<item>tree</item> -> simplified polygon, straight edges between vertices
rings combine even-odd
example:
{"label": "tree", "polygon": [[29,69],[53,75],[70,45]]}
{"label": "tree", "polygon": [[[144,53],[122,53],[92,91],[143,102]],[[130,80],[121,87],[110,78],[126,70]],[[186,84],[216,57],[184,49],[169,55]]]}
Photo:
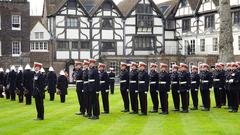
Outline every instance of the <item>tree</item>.
{"label": "tree", "polygon": [[233,39],[232,28],[232,24],[231,11],[230,0],[213,0],[213,2],[217,5],[219,5],[219,9],[218,10],[220,17],[220,25],[219,42],[219,62],[224,62],[224,63],[228,62],[232,62],[234,61],[233,46]]}

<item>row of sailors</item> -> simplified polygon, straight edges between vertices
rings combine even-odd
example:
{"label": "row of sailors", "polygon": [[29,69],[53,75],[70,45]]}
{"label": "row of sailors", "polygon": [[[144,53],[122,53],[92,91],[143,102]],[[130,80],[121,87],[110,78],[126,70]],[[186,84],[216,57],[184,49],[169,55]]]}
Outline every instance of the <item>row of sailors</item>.
{"label": "row of sailors", "polygon": [[215,108],[220,108],[226,104],[226,96],[228,101],[228,107],[230,112],[238,112],[240,81],[240,70],[238,70],[239,64],[237,63],[228,63],[225,71],[224,68],[225,65],[221,63],[216,63],[214,71],[210,72],[210,68],[208,64],[202,64],[198,67],[196,66],[192,66],[190,74],[188,71],[188,65],[183,63],[180,64],[180,66],[174,65],[171,72],[168,71],[168,65],[163,63],[160,64],[161,71],[158,74],[157,69],[158,65],[154,63],[150,65],[151,70],[149,74],[146,70],[146,64],[142,62],[138,64],[134,62],[131,65],[131,69],[130,73],[127,69],[127,63],[121,63],[120,82],[120,88],[123,101],[124,105],[124,109],[122,112],[130,112],[129,103],[130,100],[132,114],[138,114],[138,96],[140,100],[141,110],[141,115],[147,115],[147,95],[149,88],[153,106],[152,110],[149,112],[154,113],[158,112],[159,104],[159,100],[158,96],[160,96],[160,101],[162,113],[159,113],[164,115],[169,113],[168,106],[168,96],[171,89],[174,103],[174,111],[180,111],[180,98],[182,105],[182,113],[189,113],[189,104],[190,92],[192,98],[193,104],[193,108],[190,110],[198,110],[198,92],[200,87],[200,92],[202,99],[203,111],[210,111],[210,92],[213,86],[216,104]]}

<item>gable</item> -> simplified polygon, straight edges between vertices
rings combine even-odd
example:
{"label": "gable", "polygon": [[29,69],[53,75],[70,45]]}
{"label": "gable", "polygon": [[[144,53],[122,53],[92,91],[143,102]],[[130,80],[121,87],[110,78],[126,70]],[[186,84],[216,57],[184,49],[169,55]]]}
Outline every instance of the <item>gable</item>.
{"label": "gable", "polygon": [[198,8],[199,3],[203,0],[178,0],[178,2],[174,12],[175,16],[175,17],[180,16],[186,16],[193,15],[197,12],[195,12]]}
{"label": "gable", "polygon": [[43,25],[40,21],[38,21],[31,31],[30,34],[30,40],[35,40],[35,32],[43,32],[44,34],[44,39],[41,40],[50,40],[51,36],[49,32]]}

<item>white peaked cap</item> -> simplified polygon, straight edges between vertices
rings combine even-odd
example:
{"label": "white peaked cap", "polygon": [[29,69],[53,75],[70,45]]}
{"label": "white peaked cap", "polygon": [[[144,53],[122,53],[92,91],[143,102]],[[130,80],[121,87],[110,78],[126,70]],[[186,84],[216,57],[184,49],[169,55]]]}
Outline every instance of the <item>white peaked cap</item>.
{"label": "white peaked cap", "polygon": [[21,65],[18,69],[18,71],[23,71],[23,67]]}
{"label": "white peaked cap", "polygon": [[3,68],[0,68],[0,72],[4,72]]}
{"label": "white peaked cap", "polygon": [[5,72],[8,73],[11,71],[8,69],[7,68]]}
{"label": "white peaked cap", "polygon": [[43,73],[45,73],[45,72],[44,68],[42,68],[39,70]]}
{"label": "white peaked cap", "polygon": [[25,66],[25,70],[31,70],[31,68],[29,64],[28,64]]}
{"label": "white peaked cap", "polygon": [[64,71],[62,69],[60,72],[60,75],[65,75]]}
{"label": "white peaked cap", "polygon": [[15,66],[13,64],[10,69],[12,72],[14,70],[15,72]]}
{"label": "white peaked cap", "polygon": [[54,69],[51,65],[51,67],[49,67],[49,71],[54,71]]}

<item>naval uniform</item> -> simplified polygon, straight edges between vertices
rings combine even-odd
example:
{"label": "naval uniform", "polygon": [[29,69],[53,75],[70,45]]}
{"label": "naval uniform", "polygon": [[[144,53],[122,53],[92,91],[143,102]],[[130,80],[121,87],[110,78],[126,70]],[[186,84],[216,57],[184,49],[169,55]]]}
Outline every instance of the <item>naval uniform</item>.
{"label": "naval uniform", "polygon": [[191,95],[193,103],[193,105],[194,109],[198,109],[198,92],[200,84],[200,77],[198,73],[191,73]]}
{"label": "naval uniform", "polygon": [[190,82],[191,80],[189,72],[184,71],[180,71],[182,72],[179,72],[179,86],[180,86],[179,88],[181,97],[182,105],[183,112],[188,112],[189,102],[189,98]]}
{"label": "naval uniform", "polygon": [[91,112],[89,112],[88,107],[89,107],[91,102],[91,98],[89,97],[91,97],[91,93],[89,92],[88,83],[89,83],[88,80],[88,71],[90,70],[86,69],[83,69],[83,87],[84,97],[84,101],[85,103],[83,107],[85,109],[81,110],[84,111],[81,113],[85,114],[86,111],[87,113],[88,114],[84,116],[89,117],[91,117]]}
{"label": "naval uniform", "polygon": [[9,78],[9,73],[6,73],[4,77],[4,85],[5,89],[6,99],[10,99],[10,94],[9,87],[9,83],[8,76]]}
{"label": "naval uniform", "polygon": [[47,74],[47,78],[46,81],[47,79],[48,92],[50,96],[50,101],[54,101],[56,91],[57,77],[56,73],[52,71],[51,71]]}
{"label": "naval uniform", "polygon": [[104,111],[103,113],[109,113],[109,77],[107,73],[108,72],[102,71],[99,72],[100,84],[100,89],[102,98],[102,102]]}
{"label": "naval uniform", "polygon": [[23,73],[24,72],[20,71],[19,72],[17,75],[17,79],[16,82],[17,80],[16,85],[18,90],[18,94],[17,92],[19,99],[19,103],[22,103],[23,101],[24,90],[23,83]]}
{"label": "naval uniform", "polygon": [[66,76],[62,75],[58,77],[57,83],[57,87],[59,90],[60,99],[61,103],[65,103],[65,98],[68,93],[67,91],[68,87],[68,80]]}
{"label": "naval uniform", "polygon": [[228,108],[231,109],[232,107],[232,98],[230,92],[229,86],[229,82],[231,75],[232,70],[231,72],[231,70],[227,70],[225,73],[226,80],[225,87],[226,97],[227,95]]}
{"label": "naval uniform", "polygon": [[229,87],[230,93],[232,100],[232,112],[236,112],[238,111],[239,103],[239,93],[240,77],[240,72],[237,70],[232,70],[232,71],[229,78]]}
{"label": "naval uniform", "polygon": [[4,83],[4,72],[0,72],[0,98],[3,98],[4,97],[2,93],[3,93]]}
{"label": "naval uniform", "polygon": [[130,99],[131,103],[132,111],[133,114],[137,114],[138,112],[138,92],[139,94],[138,85],[138,73],[137,69],[132,70],[130,72],[129,79],[129,83]]}
{"label": "naval uniform", "polygon": [[170,76],[171,80],[172,97],[173,99],[174,107],[176,111],[180,110],[180,91],[179,86],[180,88],[179,83],[179,79],[178,75],[179,76],[177,71],[173,71],[175,72],[172,72]]}
{"label": "naval uniform", "polygon": [[225,74],[222,74],[224,73],[220,70],[215,70],[213,73],[213,81],[214,93],[216,105],[217,108],[221,108],[222,104],[221,97],[222,97],[221,95],[221,91],[223,90],[225,82]]}
{"label": "naval uniform", "polygon": [[16,88],[17,74],[14,70],[13,70],[9,72],[8,79],[9,85],[10,97],[11,101],[15,101],[16,99],[16,92],[15,94]]}
{"label": "naval uniform", "polygon": [[168,94],[170,90],[170,77],[169,73],[165,71],[161,71],[159,74],[159,87],[160,99],[162,111],[163,114],[168,114]]}
{"label": "naval uniform", "polygon": [[150,77],[150,93],[153,105],[152,112],[158,112],[159,102],[158,96],[159,86],[159,79],[158,72],[154,70],[152,70],[149,75]]}
{"label": "naval uniform", "polygon": [[129,86],[129,73],[127,69],[123,70],[122,69],[119,76],[120,80],[120,90],[122,98],[124,105],[124,110],[122,111],[128,112],[129,110],[129,96],[128,92]]}
{"label": "naval uniform", "polygon": [[143,115],[147,115],[147,96],[149,84],[149,76],[147,72],[148,71],[142,70],[144,71],[139,71],[138,78],[138,85],[139,95],[141,110],[141,114]]}
{"label": "naval uniform", "polygon": [[108,75],[109,77],[109,83],[111,94],[114,94],[114,91],[115,87],[114,89],[115,84],[114,86],[115,82],[115,73],[111,71],[110,71]]}
{"label": "naval uniform", "polygon": [[30,105],[32,102],[32,98],[33,86],[34,72],[33,72],[29,70],[25,70],[23,74],[23,81],[24,91],[26,92],[24,92],[26,99],[26,105]]}
{"label": "naval uniform", "polygon": [[86,105],[84,98],[83,83],[83,70],[81,69],[77,70],[74,72],[74,74],[76,82],[76,88],[77,88],[76,90],[78,98],[78,100],[80,108],[80,113],[83,114],[85,113],[85,103]]}

